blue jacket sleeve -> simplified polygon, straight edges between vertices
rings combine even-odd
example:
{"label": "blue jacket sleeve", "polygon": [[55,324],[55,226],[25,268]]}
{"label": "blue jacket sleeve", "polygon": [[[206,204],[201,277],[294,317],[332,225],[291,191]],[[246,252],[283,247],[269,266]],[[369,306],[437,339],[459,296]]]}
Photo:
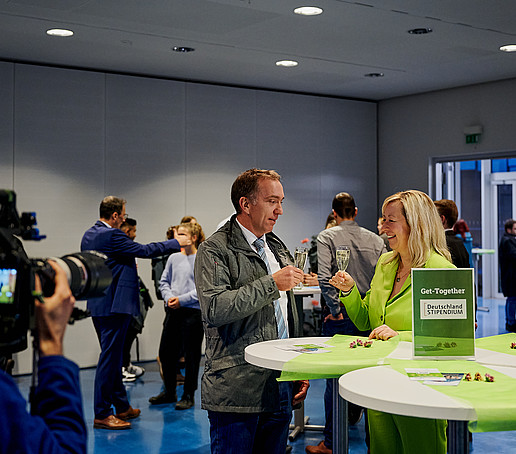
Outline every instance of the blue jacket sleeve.
{"label": "blue jacket sleeve", "polygon": [[9,453],[13,452],[76,453],[87,453],[87,432],[83,415],[82,402],[79,381],[79,369],[75,364],[60,355],[40,358],[38,375],[39,381],[35,394],[30,417],[27,413],[26,403],[13,380],[4,373],[0,372],[0,392],[2,407],[0,414],[0,427],[2,427],[2,437],[0,437],[0,452]]}
{"label": "blue jacket sleeve", "polygon": [[118,229],[113,229],[111,240],[106,251],[114,256],[127,256],[143,258],[149,258],[161,256],[170,253],[180,251],[180,246],[177,240],[174,239],[161,242],[155,242],[147,244],[141,244],[132,240],[124,233]]}

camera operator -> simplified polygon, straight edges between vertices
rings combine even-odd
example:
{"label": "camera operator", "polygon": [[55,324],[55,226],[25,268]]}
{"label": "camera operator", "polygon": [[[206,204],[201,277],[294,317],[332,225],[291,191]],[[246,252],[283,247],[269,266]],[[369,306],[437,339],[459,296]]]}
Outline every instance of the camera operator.
{"label": "camera operator", "polygon": [[65,272],[56,264],[49,262],[55,272],[55,290],[53,295],[44,299],[41,295],[41,286],[37,277],[35,297],[36,323],[39,339],[38,383],[31,398],[31,415],[27,413],[25,401],[12,378],[4,372],[0,370],[0,425],[2,432],[0,439],[0,453],[29,452],[60,453],[85,453],[87,448],[87,433],[83,416],[82,401],[79,380],[79,369],[77,365],[63,357],[63,339],[67,322],[73,309],[75,300],[70,290]]}

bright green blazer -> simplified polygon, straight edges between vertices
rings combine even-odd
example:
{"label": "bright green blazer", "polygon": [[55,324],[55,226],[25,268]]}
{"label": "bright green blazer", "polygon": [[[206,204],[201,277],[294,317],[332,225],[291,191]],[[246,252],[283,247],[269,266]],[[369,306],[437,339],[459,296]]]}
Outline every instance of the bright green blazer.
{"label": "bright green blazer", "polygon": [[[407,277],[400,292],[389,300],[393,287],[398,265],[398,259],[386,264],[385,262],[394,255],[394,251],[382,255],[378,261],[371,284],[370,289],[362,300],[355,284],[349,295],[339,297],[345,306],[348,315],[359,330],[371,330],[384,324],[397,331],[402,335],[401,340],[411,340],[412,322],[412,299],[411,276]],[[433,251],[423,268],[455,268],[455,266],[442,256]]]}

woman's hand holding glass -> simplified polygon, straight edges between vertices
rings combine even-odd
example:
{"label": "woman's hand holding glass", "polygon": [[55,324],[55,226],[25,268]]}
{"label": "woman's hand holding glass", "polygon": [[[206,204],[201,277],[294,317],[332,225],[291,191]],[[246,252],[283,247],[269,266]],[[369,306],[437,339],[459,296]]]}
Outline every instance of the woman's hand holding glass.
{"label": "woman's hand holding glass", "polygon": [[329,283],[338,289],[344,292],[348,292],[352,289],[355,284],[354,279],[347,272],[343,271],[338,271],[329,281]]}

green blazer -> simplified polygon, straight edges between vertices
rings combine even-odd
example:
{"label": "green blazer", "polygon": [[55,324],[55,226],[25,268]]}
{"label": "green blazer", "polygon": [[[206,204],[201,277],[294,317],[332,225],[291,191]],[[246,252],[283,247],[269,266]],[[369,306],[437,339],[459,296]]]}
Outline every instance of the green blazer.
{"label": "green blazer", "polygon": [[[407,341],[412,328],[412,300],[411,275],[407,277],[400,292],[390,299],[398,264],[398,260],[385,264],[388,259],[394,255],[394,251],[382,255],[378,261],[369,290],[362,301],[356,285],[349,295],[340,297],[350,318],[359,330],[371,330],[384,324],[399,332],[407,331],[402,339]],[[425,264],[424,268],[455,268],[455,266],[442,256],[433,251]]]}

